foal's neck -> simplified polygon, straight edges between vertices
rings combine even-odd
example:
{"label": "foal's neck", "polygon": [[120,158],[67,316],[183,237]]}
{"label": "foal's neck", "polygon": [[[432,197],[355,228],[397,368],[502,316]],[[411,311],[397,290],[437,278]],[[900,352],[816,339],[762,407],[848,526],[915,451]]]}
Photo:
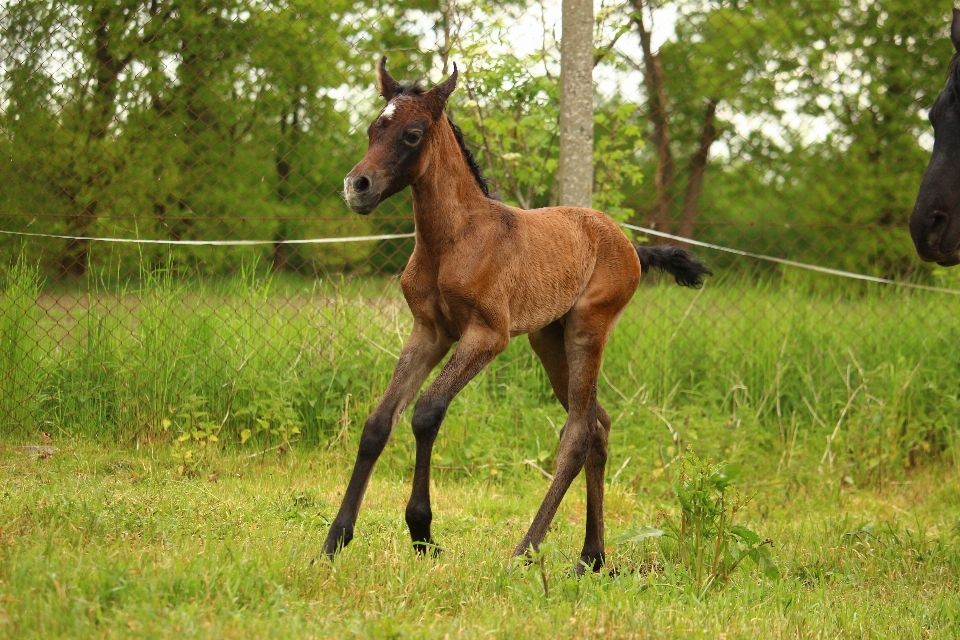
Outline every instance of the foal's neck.
{"label": "foal's neck", "polygon": [[428,166],[423,175],[412,185],[417,242],[422,242],[430,253],[439,252],[463,234],[475,216],[486,210],[487,200],[471,171],[449,124],[445,118],[440,121],[426,152],[430,154]]}

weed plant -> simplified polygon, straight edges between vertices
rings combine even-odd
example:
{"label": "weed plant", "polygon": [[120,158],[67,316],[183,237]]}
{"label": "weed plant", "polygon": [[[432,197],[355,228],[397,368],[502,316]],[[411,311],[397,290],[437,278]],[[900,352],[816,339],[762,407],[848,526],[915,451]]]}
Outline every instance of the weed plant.
{"label": "weed plant", "polygon": [[661,511],[656,525],[664,527],[643,526],[630,529],[616,538],[616,542],[632,542],[657,541],[657,549],[652,566],[695,598],[702,599],[712,587],[726,586],[732,574],[744,560],[750,559],[767,579],[779,579],[779,572],[770,552],[771,538],[764,539],[754,531],[736,521],[739,512],[750,502],[750,498],[729,489],[741,472],[740,464],[713,465],[688,452],[680,459],[678,479],[673,486],[679,512]]}

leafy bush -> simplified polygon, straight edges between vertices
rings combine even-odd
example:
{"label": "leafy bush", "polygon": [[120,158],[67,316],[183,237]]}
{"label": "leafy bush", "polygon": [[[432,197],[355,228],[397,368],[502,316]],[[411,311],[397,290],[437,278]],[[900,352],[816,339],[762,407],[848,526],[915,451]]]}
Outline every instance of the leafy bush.
{"label": "leafy bush", "polygon": [[675,579],[689,593],[699,599],[718,584],[725,586],[736,569],[746,559],[750,559],[767,578],[778,579],[779,572],[770,552],[773,541],[764,538],[745,526],[735,523],[736,516],[750,501],[751,497],[735,492],[728,495],[728,489],[741,472],[740,466],[733,464],[713,465],[689,452],[680,459],[680,472],[674,490],[680,509],[679,516],[661,510],[656,527],[644,526],[629,530],[616,538],[616,542],[656,541],[659,553],[664,562],[664,575]]}

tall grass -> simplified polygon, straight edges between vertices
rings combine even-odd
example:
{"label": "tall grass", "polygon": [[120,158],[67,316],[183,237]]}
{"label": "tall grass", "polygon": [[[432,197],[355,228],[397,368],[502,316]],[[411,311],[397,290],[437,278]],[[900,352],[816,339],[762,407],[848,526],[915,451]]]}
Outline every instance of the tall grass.
{"label": "tall grass", "polygon": [[37,329],[39,313],[36,303],[40,283],[38,270],[29,266],[21,259],[11,268],[0,274],[0,430],[20,434],[23,427],[33,421],[40,398],[42,380],[41,353]]}
{"label": "tall grass", "polygon": [[[742,457],[750,451],[769,451],[779,471],[801,460],[853,482],[882,482],[929,458],[956,451],[960,370],[958,301],[938,294],[798,279],[759,283],[734,277],[714,281],[698,293],[662,283],[641,288],[608,345],[599,396],[614,418],[614,463],[630,456],[664,468],[687,444],[717,457]],[[203,423],[224,447],[250,438],[253,445],[267,445],[297,433],[306,443],[348,447],[386,383],[411,322],[395,282],[277,282],[253,269],[214,284],[179,280],[163,272],[148,274],[135,286],[103,286],[41,308],[36,304],[39,288],[36,271],[20,265],[5,275],[1,312],[4,424],[19,426],[18,439],[32,438],[40,424],[49,424],[60,433],[128,443],[178,437]],[[499,464],[529,460],[550,464],[563,414],[534,355],[522,339],[516,341],[456,399],[437,444],[438,466],[469,474],[492,472]],[[387,456],[405,467],[412,441],[400,438],[401,446]]]}

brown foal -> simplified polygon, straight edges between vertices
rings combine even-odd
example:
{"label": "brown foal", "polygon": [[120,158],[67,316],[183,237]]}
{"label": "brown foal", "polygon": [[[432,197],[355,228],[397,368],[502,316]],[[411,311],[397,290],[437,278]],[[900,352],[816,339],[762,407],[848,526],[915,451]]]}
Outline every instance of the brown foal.
{"label": "brown foal", "polygon": [[587,497],[586,537],[576,571],[599,570],[604,560],[604,477],[611,416],[597,403],[597,383],[604,345],[639,284],[642,268],[662,268],[686,286],[699,286],[710,270],[677,247],[635,247],[606,214],[586,208],[554,207],[530,211],[511,207],[489,197],[475,160],[464,145],[462,135],[444,113],[446,101],[456,86],[458,71],[428,92],[415,84],[400,84],[389,75],[383,58],[378,67],[379,92],[388,103],[368,129],[369,147],[366,155],[344,179],[344,199],[355,212],[367,215],[383,200],[411,185],[413,193],[416,245],[401,278],[402,290],[415,322],[384,395],[365,424],[353,473],[323,549],[330,558],[351,540],[360,505],[372,471],[398,419],[430,373],[456,343],[456,349],[435,380],[416,401],[412,421],[417,451],[412,492],[405,514],[416,551],[436,549],[431,535],[430,468],[432,448],[450,402],[514,337],[525,333],[549,376],[554,393],[569,414],[561,434],[555,476],[528,531],[513,553],[519,556],[539,547],[568,487],[582,468],[586,469]]}

